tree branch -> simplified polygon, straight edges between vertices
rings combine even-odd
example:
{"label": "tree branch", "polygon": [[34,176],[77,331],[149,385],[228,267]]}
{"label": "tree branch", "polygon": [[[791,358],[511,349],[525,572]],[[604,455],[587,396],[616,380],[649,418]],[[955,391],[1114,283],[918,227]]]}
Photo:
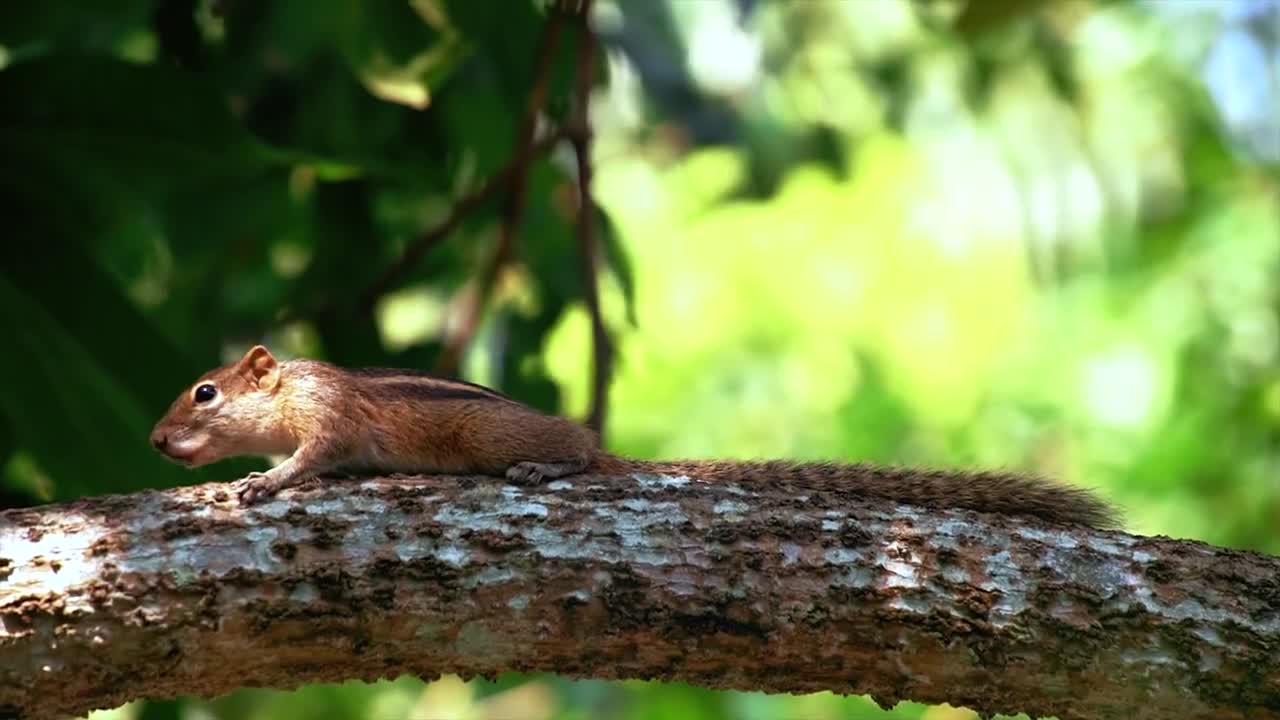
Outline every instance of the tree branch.
{"label": "tree branch", "polygon": [[405,251],[398,260],[386,269],[361,295],[360,309],[364,314],[371,312],[378,301],[404,273],[441,242],[472,212],[506,188],[517,176],[525,171],[525,167],[530,160],[542,156],[564,138],[563,132],[556,132],[547,135],[533,144],[528,158],[515,158],[497,173],[489,178],[479,187],[455,201],[445,219],[418,237]]}
{"label": "tree branch", "polygon": [[498,243],[491,260],[481,272],[475,293],[465,303],[457,331],[447,337],[435,369],[439,374],[450,375],[455,374],[466,350],[477,332],[480,320],[493,288],[501,272],[512,259],[525,208],[528,169],[534,155],[533,151],[538,121],[546,102],[563,15],[554,8],[548,15],[536,61],[534,85],[530,93],[526,112],[516,138],[513,170],[507,184],[507,197],[502,219]]}
{"label": "tree branch", "polygon": [[599,248],[595,232],[596,208],[591,190],[592,169],[591,160],[591,128],[589,116],[589,103],[595,60],[596,40],[590,26],[591,0],[583,0],[575,15],[580,36],[578,52],[574,116],[568,133],[575,152],[579,193],[577,231],[583,272],[584,294],[592,329],[593,365],[591,404],[584,424],[602,436],[608,407],[608,387],[612,372],[613,350],[610,338],[601,313],[598,284]]}
{"label": "tree branch", "polygon": [[290,688],[306,683],[445,673],[490,677],[505,671],[552,671],[569,677],[674,679],[708,687],[790,692],[868,693],[884,706],[906,699],[1063,718],[1273,718],[1280,708],[1280,558],[1172,540],[1060,527],[963,511],[935,512],[860,499],[854,491],[813,491],[782,485],[707,484],[694,478],[578,476],[523,490],[488,478],[403,477],[316,481],[257,506],[242,509],[221,483],[0,512],[0,716],[37,720],[80,714],[142,697],[215,696],[243,686]]}

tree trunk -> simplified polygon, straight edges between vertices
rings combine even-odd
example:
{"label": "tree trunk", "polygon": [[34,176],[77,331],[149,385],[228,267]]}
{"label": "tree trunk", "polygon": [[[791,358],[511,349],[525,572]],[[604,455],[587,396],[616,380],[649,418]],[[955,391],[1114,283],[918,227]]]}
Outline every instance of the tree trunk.
{"label": "tree trunk", "polygon": [[883,706],[905,699],[970,707],[979,711],[1084,718],[1280,718],[1280,558],[1204,545],[956,511],[929,511],[838,493],[642,476],[577,476],[530,489],[483,478],[405,477],[318,481],[257,506],[241,508],[223,484],[96,498],[0,513],[0,715],[40,720],[112,707],[137,698],[210,697],[244,686],[291,688],[306,683],[448,673],[491,677],[505,671],[551,671],[568,677],[661,679],[745,691],[867,693]]}

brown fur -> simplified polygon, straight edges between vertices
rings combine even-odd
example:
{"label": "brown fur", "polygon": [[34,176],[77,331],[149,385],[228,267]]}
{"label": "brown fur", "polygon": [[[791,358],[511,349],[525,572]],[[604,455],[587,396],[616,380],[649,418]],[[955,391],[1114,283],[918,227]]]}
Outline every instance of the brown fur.
{"label": "brown fur", "polygon": [[[240,496],[246,504],[320,474],[332,472],[380,472],[482,474],[527,483],[588,471],[603,473],[640,472],[684,473],[709,482],[765,483],[815,491],[836,491],[930,507],[953,507],[1009,515],[1029,515],[1055,522],[1103,527],[1116,522],[1112,509],[1088,491],[1032,477],[998,472],[970,472],[889,468],[850,463],[771,461],[694,461],[648,462],[616,457],[598,449],[597,435],[577,423],[538,411],[480,385],[408,371],[377,368],[350,370],[308,359],[278,363],[265,348],[258,345],[237,362],[206,373],[176,400],[152,432],[152,443],[170,459],[196,466],[243,454],[288,454],[289,458],[266,473],[256,473],[241,481]],[[214,402],[197,403],[193,393],[203,383],[214,383],[219,394]]]}
{"label": "brown fur", "polygon": [[587,469],[598,472],[626,472],[681,473],[709,482],[734,482],[745,485],[756,483],[792,488],[799,494],[806,491],[845,493],[932,508],[961,508],[1002,515],[1031,516],[1057,523],[1086,525],[1100,528],[1113,527],[1120,521],[1115,509],[1086,489],[1027,475],[994,471],[972,471],[889,467],[862,463],[770,461],[686,461],[652,462],[602,457]]}

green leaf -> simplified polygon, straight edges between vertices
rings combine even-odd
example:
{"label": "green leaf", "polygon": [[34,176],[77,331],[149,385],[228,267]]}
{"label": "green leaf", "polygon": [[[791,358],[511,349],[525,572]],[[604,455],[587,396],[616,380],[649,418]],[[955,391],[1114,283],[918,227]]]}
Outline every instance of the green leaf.
{"label": "green leaf", "polygon": [[234,118],[226,104],[202,76],[156,65],[137,65],[102,57],[59,56],[17,64],[0,72],[0,153],[25,160],[24,165],[54,164],[64,174],[88,172],[123,183],[144,183],[144,190],[158,193],[174,185],[187,186],[218,178],[255,174],[270,165],[274,155]]}
{"label": "green leaf", "polygon": [[[165,239],[172,254],[168,295],[159,311],[173,321],[166,325],[170,335],[187,347],[199,346],[208,335],[206,328],[188,321],[192,312],[199,312],[219,327],[242,328],[259,333],[286,303],[294,282],[274,269],[271,250],[286,241],[305,257],[310,251],[306,230],[312,209],[290,196],[286,177],[273,173],[242,182],[221,184],[173,198],[164,208]],[[219,207],[221,212],[209,213],[209,207]]]}
{"label": "green leaf", "polygon": [[0,72],[0,166],[5,168],[0,184],[29,204],[56,216],[74,207],[82,234],[96,235],[156,213],[165,198],[218,182],[244,181],[270,168],[273,154],[245,130],[199,76],[163,67],[133,65],[111,59],[67,56],[20,63]]}
{"label": "green leaf", "polygon": [[[477,155],[479,172],[487,174],[510,159],[516,132],[527,113],[531,95],[536,82],[535,73],[547,19],[530,0],[513,0],[503,4],[504,13],[495,13],[489,5],[468,0],[449,0],[445,3],[450,19],[477,52],[469,56],[441,98],[441,109],[452,135],[462,139],[466,147]],[[553,118],[565,118],[574,87],[577,34],[571,21],[563,21],[561,25],[546,81],[546,112]]]}
{"label": "green leaf", "polygon": [[[399,0],[376,0],[372,2],[352,3],[344,1],[335,4],[347,7],[358,8],[355,27],[348,26],[345,35],[353,60],[359,68],[371,63],[389,62],[395,65],[403,65],[441,40],[439,33],[413,10],[410,3]],[[304,3],[310,13],[317,12],[314,0]]]}
{"label": "green leaf", "polygon": [[0,466],[3,466],[10,459],[17,447],[16,443],[16,439],[11,426],[0,416]]}
{"label": "green leaf", "polygon": [[[291,149],[289,155],[296,163],[331,168],[349,179],[362,172],[420,184],[428,179],[439,188],[447,177],[438,172],[453,144],[436,135],[430,125],[432,114],[375,96],[374,88],[391,80],[427,79],[432,97],[442,89],[464,50],[452,33],[443,34],[400,0],[355,3],[344,0],[287,0],[276,3],[233,3],[225,22],[224,64],[219,73],[229,93],[246,100],[246,124],[262,137]],[[272,57],[274,67],[263,72],[263,57]]]}
{"label": "green leaf", "polygon": [[560,388],[547,372],[542,362],[542,345],[547,335],[566,308],[565,303],[554,301],[540,308],[539,312],[531,316],[521,315],[505,307],[495,314],[494,322],[500,329],[501,345],[494,353],[498,362],[497,386],[505,393],[537,409],[550,413],[562,412]]}
{"label": "green leaf", "polygon": [[153,3],[149,0],[60,0],[56,2],[0,2],[0,43],[13,48],[31,44],[86,48],[93,47],[108,47],[127,32],[136,30],[145,23]]}
{"label": "green leaf", "polygon": [[276,52],[301,66],[311,63],[318,56],[336,52],[343,56],[353,70],[360,72],[372,64],[403,65],[441,41],[441,33],[414,10],[411,3],[403,0],[368,0],[361,2],[346,0],[284,0],[268,4],[233,3],[226,20],[232,47],[238,54],[252,46],[263,47],[268,45]]}
{"label": "green leaf", "polygon": [[78,246],[54,239],[44,244],[31,239],[27,251],[6,253],[3,274],[15,290],[39,306],[41,313],[94,354],[95,362],[119,382],[132,389],[142,411],[157,418],[184,387],[195,379],[201,369],[190,363],[181,351],[153,326],[122,293],[117,285]]}
{"label": "green leaf", "polygon": [[584,293],[581,253],[576,231],[576,214],[567,216],[553,200],[553,195],[559,187],[576,193],[576,187],[568,185],[560,171],[545,160],[533,163],[529,170],[527,193],[528,200],[517,248],[519,254],[529,266],[531,279],[537,285],[540,302],[563,303],[581,299]]}
{"label": "green leaf", "polygon": [[[20,445],[30,453],[55,482],[55,501],[104,492],[127,492],[217,479],[228,480],[242,475],[251,464],[241,461],[190,472],[164,460],[149,447],[148,436],[157,416],[131,391],[104,370],[97,355],[77,338],[5,276],[0,276],[0,333],[13,341],[7,352],[0,354],[0,373],[20,380],[0,386],[0,410],[14,430]],[[92,313],[91,305],[86,304],[85,313]],[[133,346],[135,352],[148,349]]]}
{"label": "green leaf", "polygon": [[967,3],[955,22],[955,29],[961,34],[970,38],[999,28],[1007,24],[1032,15],[1046,5],[1045,0],[982,0],[984,1]]}
{"label": "green leaf", "polygon": [[54,481],[57,499],[109,490],[121,491],[242,475],[253,463],[239,462],[190,474],[164,460],[148,446],[149,431],[170,403],[202,370],[150,323],[104,270],[95,263],[78,240],[75,216],[57,215],[46,208],[2,206],[14,229],[0,253],[0,336],[13,339],[11,348],[0,359],[0,372],[21,381],[6,383],[0,391],[0,408],[22,446]]}
{"label": "green leaf", "polygon": [[634,271],[630,257],[622,243],[617,228],[608,212],[597,205],[598,231],[598,239],[602,252],[603,262],[616,279],[624,297],[627,320],[633,327],[637,325]]}
{"label": "green leaf", "polygon": [[4,416],[0,414],[0,509],[25,506],[36,504],[38,500],[32,490],[15,481],[14,473],[9,471],[9,463],[18,448],[17,439],[10,424]]}
{"label": "green leaf", "polygon": [[[314,255],[303,280],[317,291],[328,294],[344,288],[359,289],[382,272],[381,262],[390,259],[390,255],[384,251],[378,227],[373,218],[370,183],[360,180],[346,182],[324,183],[317,186],[313,200],[315,209],[315,224],[311,229]],[[351,242],[351,238],[361,238],[361,243]],[[359,295],[352,291],[351,296]]]}
{"label": "green leaf", "polygon": [[13,341],[8,351],[0,354],[0,373],[19,381],[5,383],[0,392],[0,406],[22,442],[54,480],[58,500],[85,495],[97,488],[121,491],[177,484],[181,470],[157,457],[146,441],[153,420],[138,401],[103,373],[94,356],[26,294],[5,277],[0,279],[0,332]]}
{"label": "green leaf", "polygon": [[141,711],[137,716],[137,720],[182,720],[184,707],[189,703],[183,699],[161,700],[150,699],[143,701]]}
{"label": "green leaf", "polygon": [[511,159],[517,129],[524,110],[501,93],[492,65],[477,58],[462,64],[455,81],[436,97],[433,109],[442,127],[442,134],[457,145],[450,152],[459,153],[464,151],[471,156],[477,176],[486,177],[494,173]]}
{"label": "green leaf", "polygon": [[[494,73],[492,80],[514,107],[523,108],[525,99],[533,86],[535,60],[546,19],[535,8],[531,0],[511,0],[503,5],[503,13],[494,12],[491,6],[469,0],[446,0],[445,5],[448,16],[461,33],[475,46],[484,50],[483,54],[475,56],[476,60],[491,64]],[[567,28],[561,27],[561,48]]]}

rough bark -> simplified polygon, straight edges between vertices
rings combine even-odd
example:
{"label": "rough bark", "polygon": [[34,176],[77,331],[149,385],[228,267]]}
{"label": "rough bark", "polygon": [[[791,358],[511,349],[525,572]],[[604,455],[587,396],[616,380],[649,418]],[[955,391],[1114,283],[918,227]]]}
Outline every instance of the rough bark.
{"label": "rough bark", "polygon": [[967,706],[975,710],[1079,718],[1280,718],[1280,559],[1196,543],[1070,528],[959,511],[936,512],[859,499],[854,493],[704,484],[688,477],[578,477],[537,488],[517,488],[489,479],[392,477],[314,483],[256,507],[241,509],[222,484],[99,498],[0,513],[0,714],[39,720],[111,707],[139,697],[214,696],[242,686],[289,688],[312,682],[450,673],[488,677],[504,671],[552,671],[569,677],[673,679],[709,687],[788,692],[866,693],[885,706],[903,699]]}

